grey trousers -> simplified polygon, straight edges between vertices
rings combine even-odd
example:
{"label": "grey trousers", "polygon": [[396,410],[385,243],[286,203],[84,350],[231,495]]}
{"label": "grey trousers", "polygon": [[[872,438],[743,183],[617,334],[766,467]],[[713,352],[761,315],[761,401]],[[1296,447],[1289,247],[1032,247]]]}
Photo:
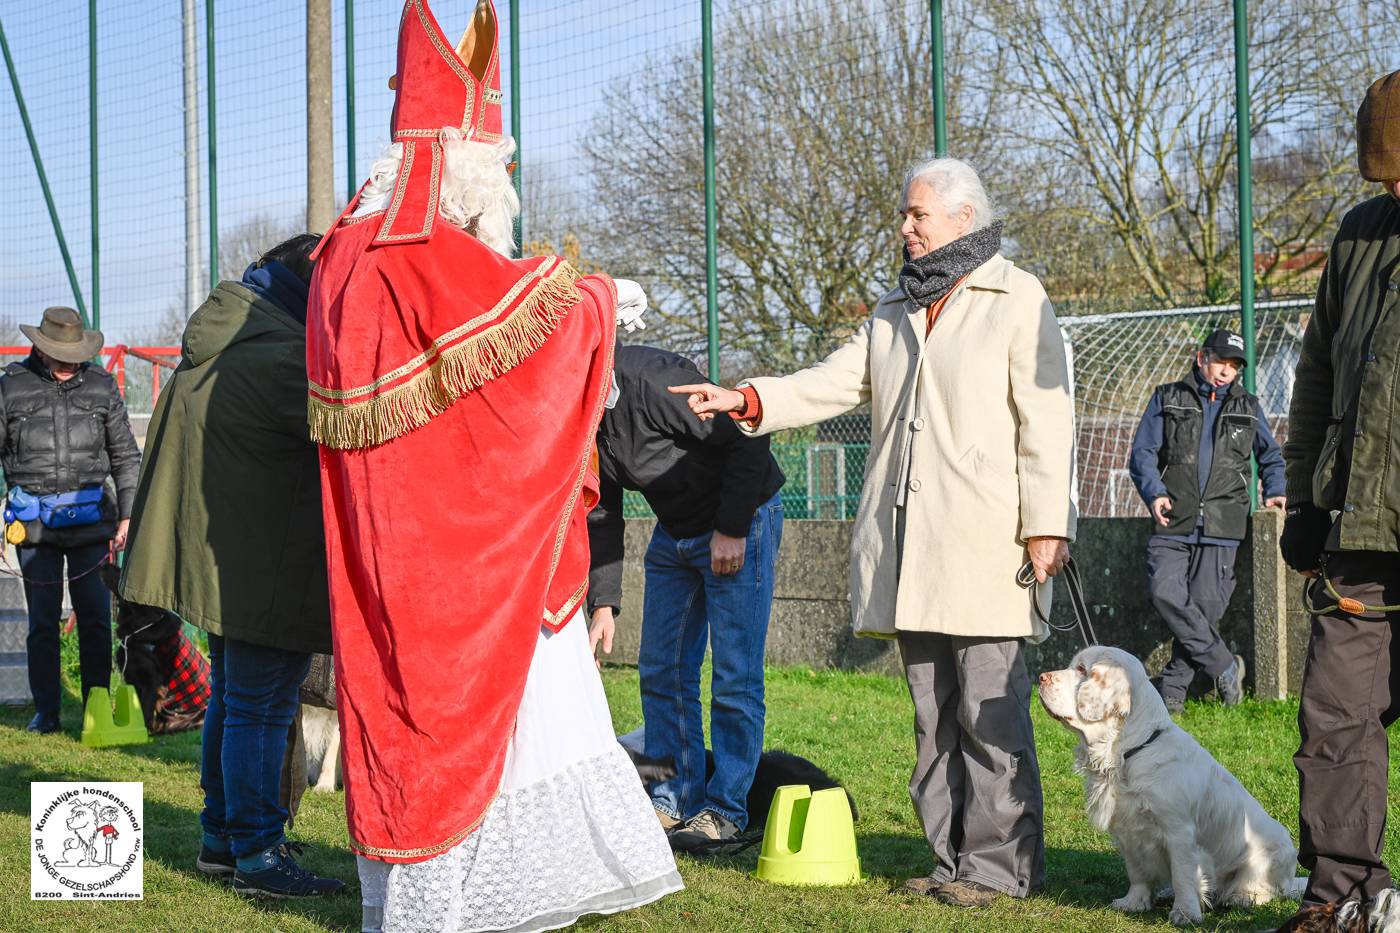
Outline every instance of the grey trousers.
{"label": "grey trousers", "polygon": [[927,633],[899,632],[897,637],[913,704],[917,760],[908,790],[937,864],[932,876],[938,881],[970,880],[1020,898],[1041,888],[1044,880],[1043,798],[1029,707],[1031,690],[1020,639],[974,638]]}
{"label": "grey trousers", "polygon": [[1217,627],[1226,610],[1235,587],[1234,564],[1237,554],[1237,547],[1206,544],[1190,544],[1154,536],[1149,541],[1147,552],[1149,594],[1155,607],[1173,634],[1172,656],[1162,673],[1159,690],[1164,698],[1185,699],[1197,670],[1202,670],[1214,680],[1233,665],[1233,656],[1220,634]]}

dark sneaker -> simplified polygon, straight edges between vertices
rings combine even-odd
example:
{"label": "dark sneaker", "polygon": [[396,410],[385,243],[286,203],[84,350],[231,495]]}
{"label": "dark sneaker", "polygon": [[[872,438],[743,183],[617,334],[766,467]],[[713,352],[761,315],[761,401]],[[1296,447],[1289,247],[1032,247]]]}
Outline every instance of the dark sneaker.
{"label": "dark sneaker", "polygon": [[231,881],[236,871],[236,860],[230,851],[218,852],[202,844],[195,865],[196,869],[202,874],[212,879],[223,881]]}
{"label": "dark sneaker", "polygon": [[1217,692],[1223,705],[1228,706],[1234,706],[1239,704],[1243,698],[1243,690],[1242,686],[1245,674],[1245,661],[1240,655],[1235,655],[1232,665],[1216,679]]}
{"label": "dark sneaker", "polygon": [[1002,896],[1002,892],[975,881],[965,880],[942,883],[932,894],[940,902],[953,906],[962,907],[986,907]]}
{"label": "dark sneaker", "polygon": [[337,879],[319,876],[299,866],[292,856],[305,850],[301,843],[285,842],[262,853],[263,868],[253,871],[236,870],[233,879],[233,891],[244,896],[264,898],[299,898],[337,894],[345,891],[345,884]]}
{"label": "dark sneaker", "polygon": [[40,713],[36,713],[27,726],[27,731],[42,734],[50,734],[60,731],[60,720],[56,717],[47,717]]}
{"label": "dark sneaker", "polygon": [[1164,697],[1163,701],[1169,713],[1174,716],[1178,715],[1184,712],[1184,700],[1176,697]]}
{"label": "dark sneaker", "polygon": [[739,828],[736,823],[714,811],[705,809],[668,835],[673,851],[696,853],[711,850],[725,842],[736,841],[739,834]]}
{"label": "dark sneaker", "polygon": [[944,882],[939,881],[932,876],[925,876],[907,879],[897,890],[901,892],[924,896],[935,895]]}

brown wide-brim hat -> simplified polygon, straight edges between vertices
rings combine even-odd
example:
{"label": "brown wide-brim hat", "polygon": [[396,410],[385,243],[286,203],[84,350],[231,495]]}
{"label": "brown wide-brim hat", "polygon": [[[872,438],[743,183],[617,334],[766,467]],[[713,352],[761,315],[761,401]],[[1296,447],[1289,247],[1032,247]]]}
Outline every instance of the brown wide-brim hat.
{"label": "brown wide-brim hat", "polygon": [[1400,180],[1400,71],[1395,71],[1379,79],[1370,86],[1357,114],[1358,162],[1361,176],[1368,181],[1385,182]]}
{"label": "brown wide-brim hat", "polygon": [[104,335],[99,331],[84,328],[82,320],[75,309],[64,307],[51,307],[44,310],[40,326],[20,325],[20,329],[36,348],[58,361],[70,363],[80,363],[92,360],[104,346]]}

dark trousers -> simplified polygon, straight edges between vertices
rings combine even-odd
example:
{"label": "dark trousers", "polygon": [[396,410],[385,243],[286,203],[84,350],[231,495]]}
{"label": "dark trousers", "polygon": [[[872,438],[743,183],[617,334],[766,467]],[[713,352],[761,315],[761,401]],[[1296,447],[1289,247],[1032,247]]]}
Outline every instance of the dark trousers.
{"label": "dark trousers", "polygon": [[311,654],[267,647],[209,634],[212,691],[203,729],[201,786],[205,793],[205,806],[200,818],[204,832],[228,839],[235,858],[250,856],[283,842],[288,810],[282,805],[281,778],[289,731],[299,705],[299,688],[309,669]]}
{"label": "dark trousers", "polygon": [[1184,699],[1198,669],[1202,670],[1214,680],[1232,666],[1233,656],[1221,637],[1217,626],[1227,607],[1235,586],[1234,563],[1238,547],[1206,544],[1191,544],[1154,536],[1149,541],[1147,552],[1149,593],[1155,607],[1173,634],[1173,654],[1162,673],[1159,689],[1164,698]]}
{"label": "dark trousers", "polygon": [[913,704],[917,760],[908,790],[937,864],[932,876],[939,881],[960,880],[974,881],[1021,898],[1043,886],[1045,867],[1042,791],[1030,711],[1031,687],[1020,638],[980,638],[900,631],[898,643]]}
{"label": "dark trousers", "polygon": [[82,703],[93,687],[109,688],[112,663],[111,603],[109,593],[95,570],[106,561],[109,551],[107,541],[72,547],[41,545],[17,547],[28,611],[27,661],[29,681],[37,712],[46,718],[58,719],[60,708],[60,626],[62,609],[64,568],[66,560],[69,594],[77,617]]}
{"label": "dark trousers", "polygon": [[[1300,864],[1311,872],[1305,898],[1310,903],[1372,897],[1391,885],[1391,876],[1381,859],[1385,839],[1388,769],[1387,727],[1400,716],[1400,643],[1393,630],[1400,613],[1351,615],[1335,610],[1313,617],[1301,694],[1299,717],[1300,747],[1293,759],[1300,778]],[[1338,551],[1328,555],[1327,573],[1338,593],[1370,605],[1400,605],[1400,554]],[[1319,609],[1337,602],[1315,581],[1309,592]]]}

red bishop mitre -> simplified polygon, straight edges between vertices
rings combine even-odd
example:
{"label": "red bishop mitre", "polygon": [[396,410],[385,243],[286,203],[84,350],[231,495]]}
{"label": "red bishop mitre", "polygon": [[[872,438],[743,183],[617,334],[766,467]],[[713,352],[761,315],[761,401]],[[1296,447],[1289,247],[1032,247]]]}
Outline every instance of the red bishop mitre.
{"label": "red bishop mitre", "polygon": [[[397,71],[389,83],[396,93],[391,122],[392,141],[403,146],[402,164],[386,217],[372,246],[425,241],[432,236],[436,222],[443,154],[439,138],[443,127],[456,127],[469,139],[490,144],[502,139],[502,103],[497,16],[492,0],[479,0],[461,42],[451,45],[426,0],[406,0],[398,32]],[[353,210],[358,197],[347,206],[344,216]]]}

